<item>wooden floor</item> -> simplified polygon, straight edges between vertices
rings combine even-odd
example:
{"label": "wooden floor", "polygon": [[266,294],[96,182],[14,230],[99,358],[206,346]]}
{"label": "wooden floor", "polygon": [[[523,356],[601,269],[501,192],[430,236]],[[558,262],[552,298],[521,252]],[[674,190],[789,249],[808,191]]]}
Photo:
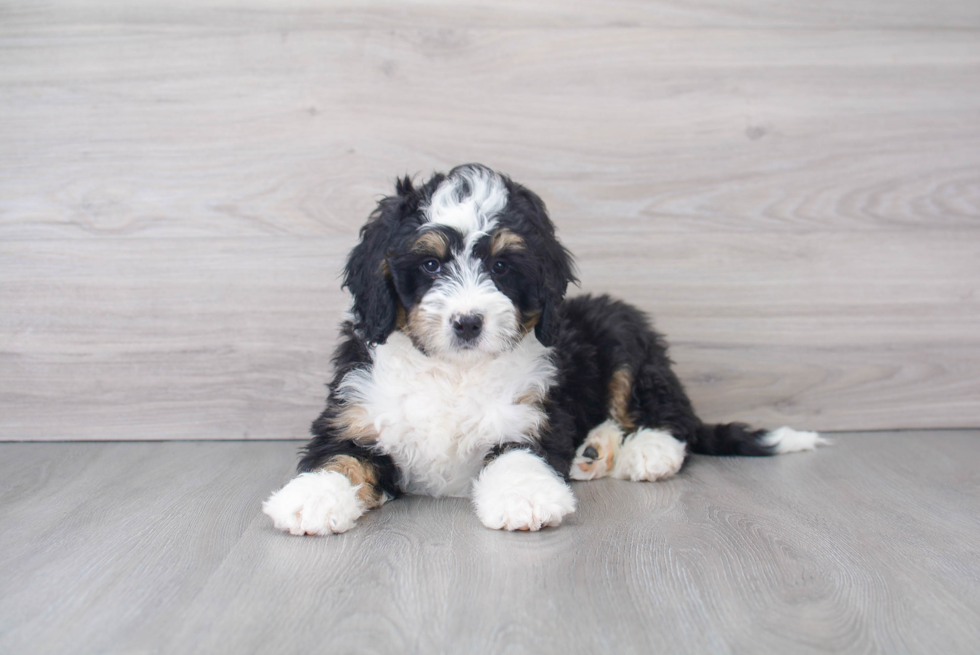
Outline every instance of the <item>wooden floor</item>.
{"label": "wooden floor", "polygon": [[366,653],[777,653],[860,652],[977,653],[980,643],[980,431],[840,433],[831,449],[771,459],[695,458],[670,482],[637,484],[608,480],[574,485],[581,507],[562,527],[537,533],[501,533],[482,528],[465,500],[411,497],[390,503],[342,536],[295,538],[276,532],[259,510],[261,499],[291,476],[296,442],[5,443],[0,452],[0,653],[286,653],[291,652]]}

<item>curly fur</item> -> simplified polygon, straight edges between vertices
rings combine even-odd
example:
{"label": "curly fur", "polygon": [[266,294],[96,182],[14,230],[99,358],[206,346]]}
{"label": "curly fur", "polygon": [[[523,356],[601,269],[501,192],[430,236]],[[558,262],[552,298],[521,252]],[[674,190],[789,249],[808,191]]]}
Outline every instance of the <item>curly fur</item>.
{"label": "curly fur", "polygon": [[[484,166],[470,164],[434,176],[417,188],[408,177],[397,181],[394,195],[382,199],[364,227],[344,269],[344,285],[353,296],[352,319],[343,324],[326,409],[313,425],[313,436],[298,466],[302,474],[330,472],[327,478],[298,477],[265,504],[277,527],[294,533],[323,534],[347,529],[366,507],[351,498],[394,498],[403,493],[473,496],[479,520],[491,528],[535,530],[559,523],[576,505],[566,480],[611,476],[633,480],[660,480],[678,472],[687,453],[764,456],[811,449],[824,441],[815,433],[782,428],[769,432],[740,424],[706,425],[699,419],[672,368],[665,342],[639,309],[604,295],[564,299],[568,284],[575,281],[571,257],[558,240],[541,198],[522,186]],[[361,464],[371,475],[355,483],[374,486],[368,490],[337,485],[338,458]]]}

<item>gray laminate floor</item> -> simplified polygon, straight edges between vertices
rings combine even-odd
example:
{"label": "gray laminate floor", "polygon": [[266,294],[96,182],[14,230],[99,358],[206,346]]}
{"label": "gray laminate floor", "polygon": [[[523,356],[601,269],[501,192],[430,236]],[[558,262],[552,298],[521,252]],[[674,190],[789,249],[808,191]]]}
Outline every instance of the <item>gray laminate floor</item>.
{"label": "gray laminate floor", "polygon": [[259,510],[260,500],[289,477],[298,443],[290,442],[0,443],[0,643],[1,653],[374,653],[776,653],[855,652],[980,653],[980,431],[838,434],[835,447],[772,459],[692,458],[680,475],[669,482],[638,484],[608,480],[574,485],[581,507],[562,527],[535,533],[500,533],[482,528],[463,499],[406,498],[390,503],[342,536],[295,538],[276,532]]}

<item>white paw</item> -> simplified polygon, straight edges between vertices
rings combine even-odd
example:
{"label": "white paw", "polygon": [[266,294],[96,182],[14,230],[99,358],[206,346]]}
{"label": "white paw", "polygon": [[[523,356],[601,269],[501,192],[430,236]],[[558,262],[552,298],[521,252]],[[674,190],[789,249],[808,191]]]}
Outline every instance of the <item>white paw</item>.
{"label": "white paw", "polygon": [[275,527],[295,535],[323,535],[348,531],[366,510],[357,493],[358,487],[353,486],[344,474],[332,470],[300,474],[262,504],[263,512],[273,519]]}
{"label": "white paw", "polygon": [[539,457],[524,450],[513,450],[500,456],[484,468],[473,487],[473,500],[478,517],[485,526],[494,529],[537,531],[545,526],[558,526],[564,517],[575,510],[576,500],[571,490],[561,477]]}
{"label": "white paw", "polygon": [[685,457],[685,444],[674,438],[670,433],[663,430],[641,429],[626,439],[617,455],[611,477],[636,481],[654,481],[673,476],[681,467]]}
{"label": "white paw", "polygon": [[830,441],[820,436],[817,432],[799,431],[784,426],[769,432],[759,441],[763,444],[774,448],[774,454],[783,454],[816,449],[816,445],[830,445]]}
{"label": "white paw", "polygon": [[610,419],[593,428],[589,433],[585,441],[577,450],[569,472],[569,477],[576,480],[590,480],[604,477],[610,473],[613,468],[613,463],[623,441],[623,432],[615,421]]}

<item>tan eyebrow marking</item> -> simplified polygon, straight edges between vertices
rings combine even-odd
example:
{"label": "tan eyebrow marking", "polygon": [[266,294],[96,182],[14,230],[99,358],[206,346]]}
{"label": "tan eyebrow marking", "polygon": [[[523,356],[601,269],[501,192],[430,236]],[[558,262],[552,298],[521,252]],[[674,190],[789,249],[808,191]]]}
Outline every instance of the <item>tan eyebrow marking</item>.
{"label": "tan eyebrow marking", "polygon": [[447,238],[442,232],[435,230],[431,230],[425,232],[417,238],[412,247],[413,252],[424,254],[431,254],[440,258],[446,258],[449,253],[449,244]]}
{"label": "tan eyebrow marking", "polygon": [[491,244],[491,255],[497,255],[502,251],[507,249],[516,250],[523,250],[526,246],[524,239],[509,229],[504,228],[497,231],[494,235]]}

